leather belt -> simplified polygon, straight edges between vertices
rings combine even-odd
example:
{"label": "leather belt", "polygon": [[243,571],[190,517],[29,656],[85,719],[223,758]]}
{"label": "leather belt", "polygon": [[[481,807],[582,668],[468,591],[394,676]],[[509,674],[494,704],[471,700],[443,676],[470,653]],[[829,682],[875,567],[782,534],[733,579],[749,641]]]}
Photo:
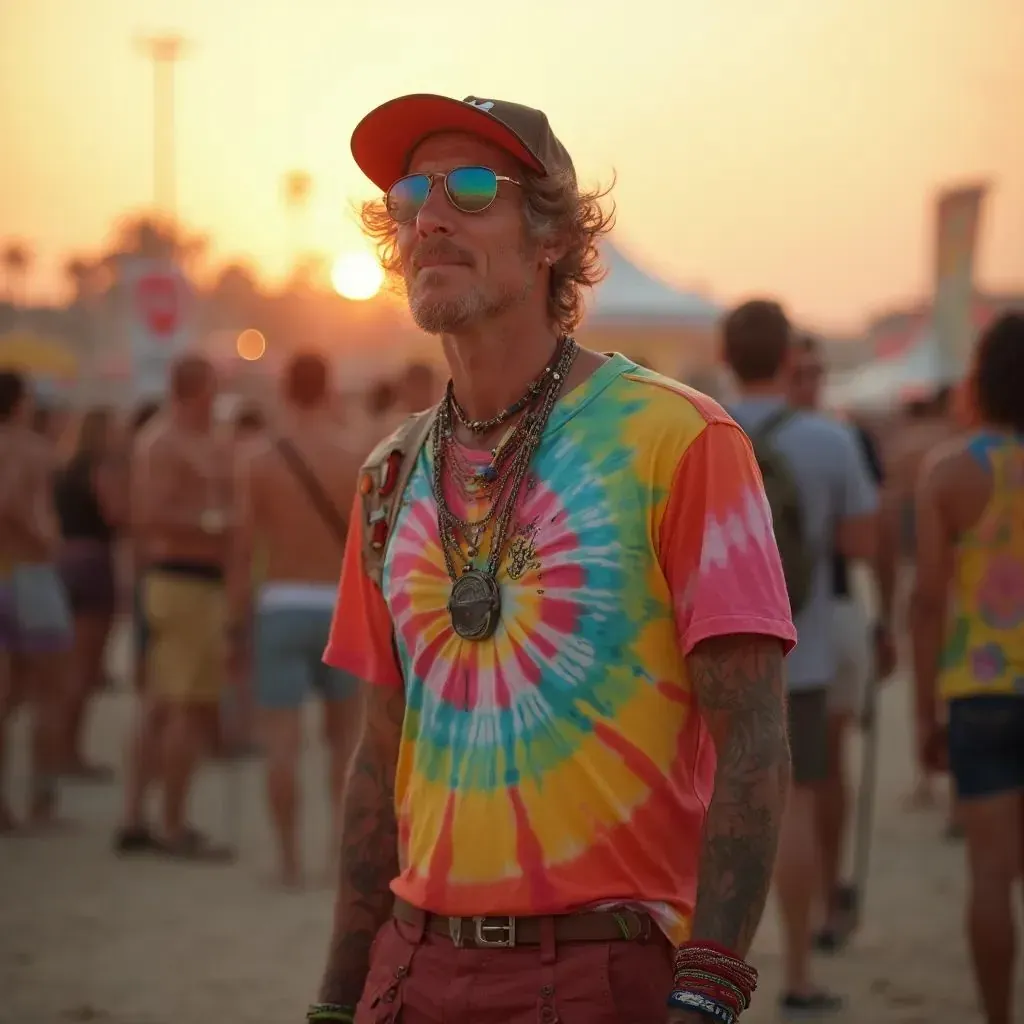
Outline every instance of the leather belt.
{"label": "leather belt", "polygon": [[559,915],[518,917],[498,916],[449,917],[424,911],[396,897],[393,914],[397,920],[432,933],[448,936],[455,947],[496,948],[511,948],[517,946],[539,946],[542,942],[542,922],[549,920],[553,923],[555,943],[577,942],[647,941],[653,932],[653,922],[648,914],[624,908],[613,911],[594,911]]}

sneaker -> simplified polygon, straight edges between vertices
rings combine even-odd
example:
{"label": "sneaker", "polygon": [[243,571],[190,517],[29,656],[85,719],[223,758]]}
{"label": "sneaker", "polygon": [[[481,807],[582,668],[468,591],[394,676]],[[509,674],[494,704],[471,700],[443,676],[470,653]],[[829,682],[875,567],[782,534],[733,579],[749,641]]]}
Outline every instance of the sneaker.
{"label": "sneaker", "polygon": [[780,997],[779,1005],[783,1016],[789,1019],[798,1020],[811,1020],[841,1011],[844,1005],[842,997],[823,991],[819,991],[804,995],[789,993]]}

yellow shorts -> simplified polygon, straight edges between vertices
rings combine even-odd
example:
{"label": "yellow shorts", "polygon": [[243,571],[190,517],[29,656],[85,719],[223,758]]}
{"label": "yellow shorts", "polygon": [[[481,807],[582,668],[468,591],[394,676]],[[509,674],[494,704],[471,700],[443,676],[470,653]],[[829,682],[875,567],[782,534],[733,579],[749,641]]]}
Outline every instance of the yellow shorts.
{"label": "yellow shorts", "polygon": [[143,604],[149,636],[146,658],[146,686],[155,696],[173,703],[206,704],[218,702],[226,681],[225,664],[226,603],[223,582],[153,570],[147,573],[144,583]]}

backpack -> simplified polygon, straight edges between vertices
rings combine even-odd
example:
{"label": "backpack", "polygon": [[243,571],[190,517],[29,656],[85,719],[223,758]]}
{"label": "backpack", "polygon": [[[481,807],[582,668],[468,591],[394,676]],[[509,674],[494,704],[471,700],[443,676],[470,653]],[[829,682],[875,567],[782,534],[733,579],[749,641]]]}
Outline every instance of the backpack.
{"label": "backpack", "polygon": [[813,583],[815,564],[814,553],[807,539],[804,511],[798,486],[788,460],[773,443],[775,433],[794,416],[795,410],[787,407],[772,413],[760,427],[748,433],[761,474],[769,507],[771,511],[773,528],[781,559],[792,614],[799,612],[809,599]]}
{"label": "backpack", "polygon": [[395,431],[376,446],[361,466],[358,484],[363,513],[362,554],[364,572],[381,589],[386,548],[401,506],[401,501],[420,452],[432,429],[439,405],[409,416]]}

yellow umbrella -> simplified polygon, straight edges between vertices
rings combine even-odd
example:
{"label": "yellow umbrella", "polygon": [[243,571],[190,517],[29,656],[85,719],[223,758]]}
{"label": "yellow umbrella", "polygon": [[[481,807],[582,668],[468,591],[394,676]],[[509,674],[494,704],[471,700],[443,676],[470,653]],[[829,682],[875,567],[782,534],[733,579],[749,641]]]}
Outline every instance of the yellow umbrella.
{"label": "yellow umbrella", "polygon": [[15,370],[32,375],[71,380],[78,376],[79,366],[77,357],[67,346],[58,341],[23,331],[14,331],[0,336],[0,369]]}

